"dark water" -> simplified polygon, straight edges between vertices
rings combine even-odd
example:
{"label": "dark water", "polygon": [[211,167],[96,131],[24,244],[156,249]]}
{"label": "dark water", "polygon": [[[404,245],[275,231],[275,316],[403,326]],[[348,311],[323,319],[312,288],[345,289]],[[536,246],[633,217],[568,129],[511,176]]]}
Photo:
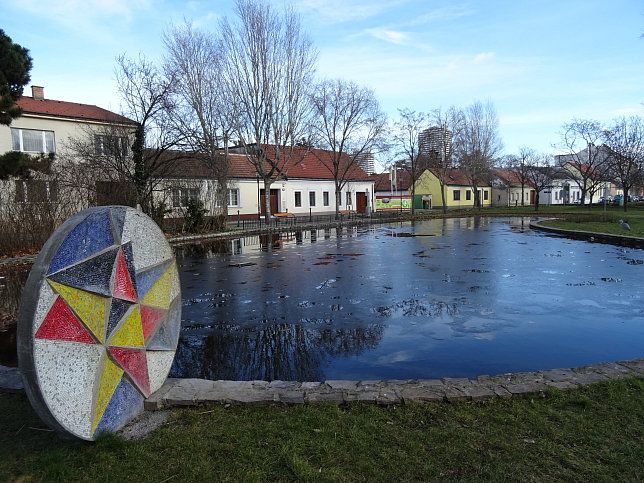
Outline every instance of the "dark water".
{"label": "dark water", "polygon": [[258,380],[395,379],[461,377],[573,366],[644,357],[644,307],[642,303],[644,280],[644,251],[562,238],[528,229],[528,219],[465,219],[438,220],[354,229],[339,233],[318,231],[268,237],[255,237],[209,245],[187,247],[177,250],[183,294],[183,329],[171,376],[216,379]]}

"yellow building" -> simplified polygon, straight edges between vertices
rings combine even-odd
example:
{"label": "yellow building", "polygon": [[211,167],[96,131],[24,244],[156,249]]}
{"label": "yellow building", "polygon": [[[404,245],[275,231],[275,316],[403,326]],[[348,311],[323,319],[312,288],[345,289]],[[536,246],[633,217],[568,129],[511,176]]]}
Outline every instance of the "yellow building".
{"label": "yellow building", "polygon": [[[445,185],[445,203],[447,208],[468,208],[475,207],[475,196],[469,179],[462,170],[456,169],[449,169],[446,174]],[[435,169],[428,169],[421,175],[416,183],[416,187],[415,192],[416,196],[423,200],[423,208],[443,208],[443,199],[441,195],[441,185]],[[492,203],[491,200],[491,187],[486,181],[477,187],[478,197],[481,207],[490,207]]]}

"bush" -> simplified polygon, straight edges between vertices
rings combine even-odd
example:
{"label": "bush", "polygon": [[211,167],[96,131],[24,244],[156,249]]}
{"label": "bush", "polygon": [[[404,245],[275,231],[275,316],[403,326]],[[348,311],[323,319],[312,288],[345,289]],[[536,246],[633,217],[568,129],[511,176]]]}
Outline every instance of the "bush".
{"label": "bush", "polygon": [[207,211],[204,207],[203,203],[199,200],[193,199],[189,200],[185,215],[183,231],[189,233],[195,233],[203,231],[206,227],[205,224]]}

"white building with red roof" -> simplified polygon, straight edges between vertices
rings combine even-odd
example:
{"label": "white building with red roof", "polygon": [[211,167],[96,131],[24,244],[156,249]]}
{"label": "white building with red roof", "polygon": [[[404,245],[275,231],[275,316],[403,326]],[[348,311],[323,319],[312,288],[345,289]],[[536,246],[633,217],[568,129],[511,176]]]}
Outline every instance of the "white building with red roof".
{"label": "white building with red roof", "polygon": [[[295,216],[330,214],[335,213],[335,185],[332,173],[331,152],[313,148],[296,147],[296,160],[283,179],[278,179],[271,185],[269,194],[272,215],[291,214]],[[166,195],[170,193],[168,205],[172,208],[172,217],[179,217],[186,207],[189,199],[200,199],[210,213],[216,212],[213,205],[215,184],[214,176],[207,165],[198,155],[192,155],[177,162],[172,170],[165,177]],[[264,214],[264,183],[245,154],[231,153],[229,157],[229,199],[228,214],[232,217],[238,216],[242,219],[256,219]],[[354,165],[348,171],[340,196],[340,210],[366,214],[368,207],[373,207],[374,182],[360,166]]]}

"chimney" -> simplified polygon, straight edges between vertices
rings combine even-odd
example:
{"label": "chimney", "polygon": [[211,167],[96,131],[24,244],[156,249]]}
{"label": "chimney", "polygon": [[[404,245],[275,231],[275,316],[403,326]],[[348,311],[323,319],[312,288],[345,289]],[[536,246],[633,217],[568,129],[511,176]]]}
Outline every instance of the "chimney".
{"label": "chimney", "polygon": [[31,85],[32,93],[32,98],[35,100],[44,100],[44,87],[38,86],[33,85],[32,87]]}

